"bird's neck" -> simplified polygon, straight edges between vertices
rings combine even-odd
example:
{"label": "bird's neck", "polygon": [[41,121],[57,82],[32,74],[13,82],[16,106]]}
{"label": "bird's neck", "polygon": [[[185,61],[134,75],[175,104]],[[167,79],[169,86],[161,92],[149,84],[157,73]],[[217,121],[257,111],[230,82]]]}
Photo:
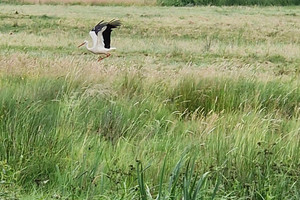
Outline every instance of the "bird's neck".
{"label": "bird's neck", "polygon": [[88,42],[86,42],[85,45],[88,50],[91,50],[92,48],[93,47],[88,47]]}

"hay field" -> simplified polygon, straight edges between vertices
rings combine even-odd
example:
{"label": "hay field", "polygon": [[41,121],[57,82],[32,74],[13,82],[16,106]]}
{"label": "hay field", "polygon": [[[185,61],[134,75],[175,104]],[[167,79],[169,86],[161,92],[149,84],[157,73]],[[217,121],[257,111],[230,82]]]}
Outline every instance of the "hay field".
{"label": "hay field", "polygon": [[[15,2],[20,3],[40,4],[81,4],[86,5],[84,4],[95,5],[156,5],[156,1],[154,0],[14,0]],[[9,3],[9,1],[5,0],[4,1]]]}
{"label": "hay field", "polygon": [[[299,82],[300,52],[300,7],[187,7],[183,8],[167,7],[109,7],[73,5],[17,5],[1,4],[0,17],[0,175],[0,199],[156,199],[250,199],[299,199],[300,177],[300,124],[299,120],[300,96]],[[101,19],[107,20],[118,18],[123,22],[122,27],[112,33],[112,43],[117,49],[109,58],[97,63],[97,56],[77,47],[84,39],[89,39],[88,31]]]}

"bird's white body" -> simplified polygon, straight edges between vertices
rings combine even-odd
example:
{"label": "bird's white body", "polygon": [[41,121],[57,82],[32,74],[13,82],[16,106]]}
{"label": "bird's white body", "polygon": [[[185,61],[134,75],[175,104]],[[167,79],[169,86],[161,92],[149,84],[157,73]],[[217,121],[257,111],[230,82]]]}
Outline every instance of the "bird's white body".
{"label": "bird's white body", "polygon": [[[110,38],[112,30],[112,29],[116,28],[121,25],[120,21],[118,20],[113,20],[109,22],[103,22],[103,20],[97,24],[89,33],[90,37],[92,38],[93,44],[90,48],[86,40],[80,45],[78,47],[85,45],[86,49],[95,54],[105,54],[107,58],[108,57],[110,56],[110,51],[116,49],[116,48],[110,46],[111,39]],[[98,61],[102,60],[104,58],[99,57]]]}
{"label": "bird's white body", "polygon": [[91,36],[93,43],[92,47],[89,47],[88,45],[88,41],[84,41],[84,43],[87,49],[88,50],[95,54],[108,54],[111,50],[115,50],[116,48],[113,47],[109,48],[110,49],[104,47],[103,39],[102,34],[98,34],[98,37],[94,31],[90,31],[89,34]]}

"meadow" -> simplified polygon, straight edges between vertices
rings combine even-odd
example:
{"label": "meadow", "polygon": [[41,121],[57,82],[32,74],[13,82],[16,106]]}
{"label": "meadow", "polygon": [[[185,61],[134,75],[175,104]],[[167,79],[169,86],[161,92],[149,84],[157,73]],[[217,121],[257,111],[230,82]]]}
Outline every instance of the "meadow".
{"label": "meadow", "polygon": [[0,2],[6,3],[37,4],[44,4],[77,5],[119,5],[124,6],[133,5],[138,6],[136,5],[150,6],[148,5],[171,6],[193,6],[197,5],[222,6],[231,6],[235,5],[246,6],[246,5],[251,6],[259,5],[260,6],[293,6],[300,5],[300,0],[0,0]]}
{"label": "meadow", "polygon": [[[0,199],[185,199],[300,199],[300,90],[299,86],[300,66],[300,7],[176,7],[60,5],[26,5],[0,4],[0,179]],[[88,31],[101,19],[108,20],[121,19],[123,25],[112,33],[112,44],[118,49],[108,58],[97,63],[97,56],[77,47],[85,39],[89,39]]]}

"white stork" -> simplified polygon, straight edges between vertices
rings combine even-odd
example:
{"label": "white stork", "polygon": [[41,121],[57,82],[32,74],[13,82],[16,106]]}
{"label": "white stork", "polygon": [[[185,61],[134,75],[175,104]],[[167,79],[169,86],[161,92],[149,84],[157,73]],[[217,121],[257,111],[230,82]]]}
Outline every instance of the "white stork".
{"label": "white stork", "polygon": [[120,21],[118,20],[113,20],[109,22],[103,22],[103,20],[102,20],[88,33],[91,37],[93,42],[93,46],[92,47],[88,47],[88,41],[86,40],[81,44],[78,47],[78,48],[84,45],[86,46],[87,50],[88,50],[95,54],[104,54],[107,56],[105,57],[99,57],[98,61],[110,56],[112,54],[108,53],[112,50],[117,49],[113,47],[110,47],[111,38],[111,33],[113,28],[116,28],[121,25]]}

